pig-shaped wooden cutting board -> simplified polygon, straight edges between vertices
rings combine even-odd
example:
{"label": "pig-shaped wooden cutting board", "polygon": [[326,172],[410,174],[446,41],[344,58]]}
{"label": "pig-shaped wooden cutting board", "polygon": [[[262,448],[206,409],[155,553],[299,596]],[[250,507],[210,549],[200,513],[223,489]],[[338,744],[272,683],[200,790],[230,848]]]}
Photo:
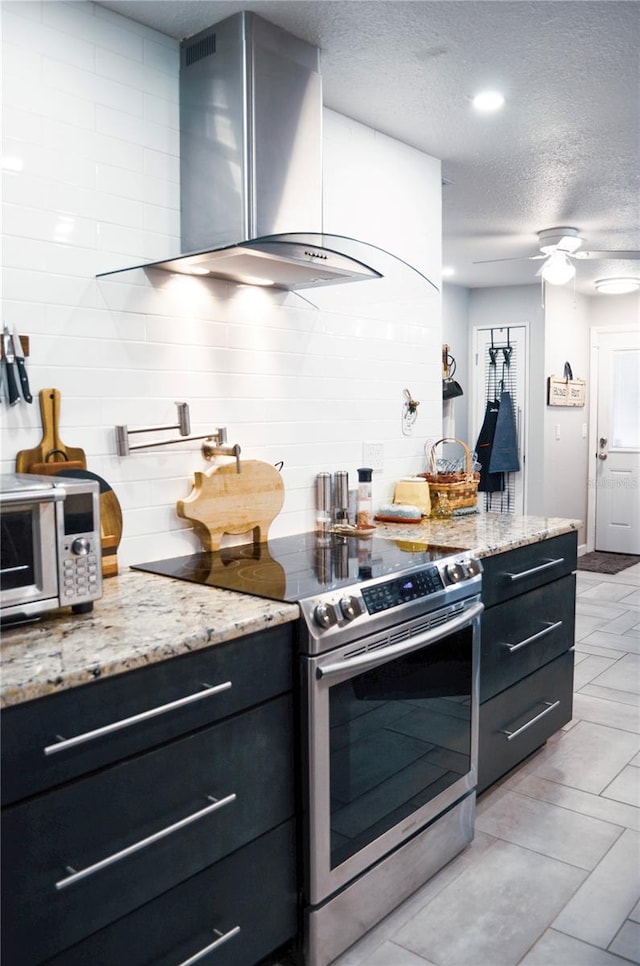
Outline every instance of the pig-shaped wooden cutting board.
{"label": "pig-shaped wooden cutting board", "polygon": [[193,489],[186,499],[177,501],[176,508],[178,516],[191,521],[197,534],[202,542],[204,550],[213,551],[220,549],[222,538],[225,534],[239,535],[252,530],[254,542],[263,543],[267,541],[269,527],[282,508],[284,501],[284,486],[281,475],[275,467],[265,461],[241,461],[241,472],[238,474],[235,462],[215,467],[205,472],[195,472]]}

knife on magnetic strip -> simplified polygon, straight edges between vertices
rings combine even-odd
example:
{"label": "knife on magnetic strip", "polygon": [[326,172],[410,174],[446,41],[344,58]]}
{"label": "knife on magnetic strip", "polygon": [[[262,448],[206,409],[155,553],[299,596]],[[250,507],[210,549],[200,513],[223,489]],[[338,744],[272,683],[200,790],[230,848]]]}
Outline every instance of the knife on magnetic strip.
{"label": "knife on magnetic strip", "polygon": [[7,385],[8,399],[10,406],[16,405],[19,400],[20,396],[13,368],[15,357],[11,334],[6,324],[3,327],[3,341],[4,357]]}
{"label": "knife on magnetic strip", "polygon": [[18,332],[14,326],[13,341],[13,348],[15,356],[15,360],[21,385],[22,395],[26,403],[32,403],[33,398],[30,389],[29,381],[26,369],[25,356],[24,350]]}

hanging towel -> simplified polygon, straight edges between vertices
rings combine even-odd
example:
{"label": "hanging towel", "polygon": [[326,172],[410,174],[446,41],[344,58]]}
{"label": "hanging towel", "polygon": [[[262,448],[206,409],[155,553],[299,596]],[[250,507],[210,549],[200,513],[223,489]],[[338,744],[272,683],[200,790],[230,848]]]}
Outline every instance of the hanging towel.
{"label": "hanging towel", "polygon": [[490,472],[490,466],[496,428],[500,407],[499,400],[487,400],[483,423],[477,440],[475,449],[481,468],[478,489],[482,492],[495,492],[504,490],[504,478],[501,472],[494,473]]}
{"label": "hanging towel", "polygon": [[501,392],[488,468],[489,474],[516,472],[520,470],[517,442],[516,427],[513,403],[510,394],[506,389]]}

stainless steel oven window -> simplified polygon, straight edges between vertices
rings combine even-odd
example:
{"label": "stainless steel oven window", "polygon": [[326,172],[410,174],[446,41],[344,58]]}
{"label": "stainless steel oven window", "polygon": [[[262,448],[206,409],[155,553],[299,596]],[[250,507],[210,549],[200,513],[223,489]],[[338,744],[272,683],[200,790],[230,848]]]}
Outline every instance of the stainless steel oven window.
{"label": "stainless steel oven window", "polygon": [[473,601],[466,615],[409,641],[406,653],[379,659],[374,667],[349,665],[348,646],[309,661],[307,683],[309,743],[309,807],[308,899],[313,904],[321,901],[412,835],[474,787],[477,780],[477,747],[479,616],[482,605]]}

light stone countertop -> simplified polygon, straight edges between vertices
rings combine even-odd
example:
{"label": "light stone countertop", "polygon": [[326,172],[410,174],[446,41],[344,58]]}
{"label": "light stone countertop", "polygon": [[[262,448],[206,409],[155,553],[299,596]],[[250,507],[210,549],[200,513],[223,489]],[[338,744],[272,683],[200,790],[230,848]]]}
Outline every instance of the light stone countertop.
{"label": "light stone countertop", "polygon": [[[298,606],[135,571],[124,571],[121,575],[105,580],[103,597],[95,602],[92,614],[72,616],[67,608],[34,624],[3,630],[0,645],[0,707],[7,707],[219,643],[299,619]],[[557,518],[519,517],[490,512],[437,520],[433,518],[418,525],[378,523],[376,535],[410,543],[419,543],[471,550],[480,557],[503,552],[579,529],[581,521]]]}
{"label": "light stone countertop", "polygon": [[0,642],[0,707],[6,707],[203,648],[299,619],[299,607],[295,604],[287,604],[126,569],[122,574],[104,581],[102,598],[96,601],[90,615],[72,615],[68,607],[36,623],[3,630]]}

